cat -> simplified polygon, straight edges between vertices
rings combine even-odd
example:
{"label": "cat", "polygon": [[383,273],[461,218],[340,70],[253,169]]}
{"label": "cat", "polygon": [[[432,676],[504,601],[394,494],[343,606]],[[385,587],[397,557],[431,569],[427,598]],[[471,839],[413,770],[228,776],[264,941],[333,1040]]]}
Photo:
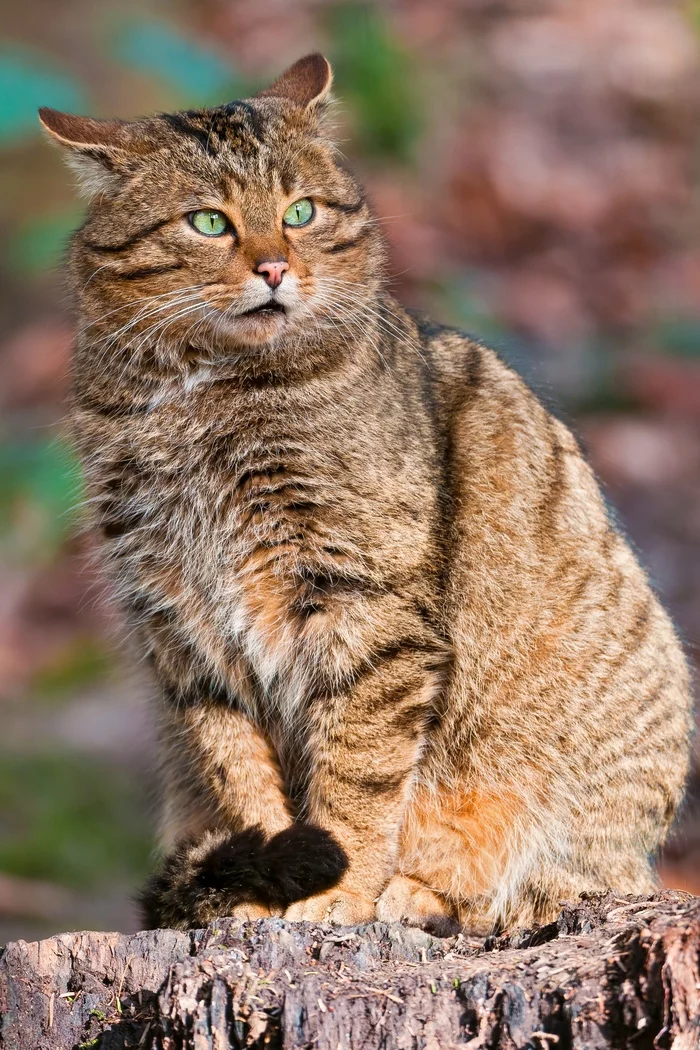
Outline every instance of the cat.
{"label": "cat", "polygon": [[363,191],[341,163],[327,123],[332,69],[316,54],[301,59],[256,97],[222,106],[126,122],[39,111],[45,129],[67,152],[90,202],[87,219],[72,241],[68,265],[80,315],[73,374],[72,429],[84,467],[90,511],[127,618],[157,679],[162,759],[162,863],[142,894],[148,926],[200,927],[223,915],[357,924],[377,919],[417,925],[437,933],[528,926],[553,919],[562,899],[607,889],[646,894],[657,886],[652,862],[681,802],[689,757],[691,707],[688,670],[677,636],[628,545],[611,522],[594,477],[572,436],[492,349],[457,331],[411,315],[388,293],[385,244]]}

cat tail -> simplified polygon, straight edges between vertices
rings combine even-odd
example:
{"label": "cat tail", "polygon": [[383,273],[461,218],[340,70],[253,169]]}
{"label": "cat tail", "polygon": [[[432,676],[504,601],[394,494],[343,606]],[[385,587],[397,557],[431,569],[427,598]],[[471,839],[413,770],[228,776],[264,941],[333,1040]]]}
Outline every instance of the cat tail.
{"label": "cat tail", "polygon": [[236,832],[207,832],[200,838],[182,842],[166,857],[159,871],[151,876],[138,899],[146,929],[167,928],[189,929],[206,926],[216,918],[229,915],[238,904],[258,903],[280,912],[294,902],[330,889],[338,882],[348,867],[347,855],[328,831],[312,824],[298,822],[268,839],[259,826]]}

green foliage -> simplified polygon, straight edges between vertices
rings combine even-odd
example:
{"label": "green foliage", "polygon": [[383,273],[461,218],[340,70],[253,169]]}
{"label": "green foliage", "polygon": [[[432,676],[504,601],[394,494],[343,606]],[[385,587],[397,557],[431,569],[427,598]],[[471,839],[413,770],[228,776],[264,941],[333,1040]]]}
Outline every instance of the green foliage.
{"label": "green foliage", "polygon": [[48,68],[45,56],[12,46],[0,48],[0,143],[39,131],[37,109],[43,105],[78,112],[85,109],[87,104],[83,90],[73,77]]}
{"label": "green foliage", "polygon": [[91,889],[101,884],[138,881],[147,870],[151,839],[143,816],[144,808],[140,777],[135,784],[127,770],[112,766],[103,761],[76,754],[5,754],[0,755],[0,871],[25,877],[48,880],[71,887]]}
{"label": "green foliage", "polygon": [[696,32],[700,33],[700,0],[686,0],[686,9],[688,18],[692,26],[695,28]]}
{"label": "green foliage", "polygon": [[510,338],[504,327],[487,307],[483,293],[479,288],[473,274],[468,271],[463,271],[454,277],[436,284],[433,289],[437,302],[435,313],[446,321],[479,339],[489,342],[498,342]]}
{"label": "green foliage", "polygon": [[58,701],[92,682],[106,679],[112,667],[112,660],[109,653],[94,638],[78,636],[72,639],[70,643],[59,655],[54,662],[40,669],[31,679],[31,684],[34,694],[43,701]]}
{"label": "green foliage", "polygon": [[375,5],[358,2],[345,2],[333,5],[328,14],[329,29],[332,41],[332,54],[339,95],[348,99],[358,117],[361,145],[372,157],[408,161],[423,127],[423,109],[416,77],[415,65],[388,30],[381,12]]}
{"label": "green foliage", "polygon": [[30,213],[29,217],[21,219],[6,242],[7,258],[14,271],[31,276],[43,273],[58,266],[64,254],[70,235],[82,221],[83,211],[76,208],[69,208],[53,214]]}
{"label": "green foliage", "polygon": [[114,39],[113,54],[117,61],[150,77],[159,79],[172,88],[188,107],[194,104],[206,105],[241,97],[246,93],[243,85],[227,61],[206,46],[179,32],[167,24],[150,20],[141,20],[127,23]]}
{"label": "green foliage", "polygon": [[55,553],[72,527],[75,509],[79,502],[81,489],[77,464],[67,445],[57,438],[32,441],[8,442],[0,445],[0,539],[14,533],[16,554],[28,556],[40,552],[49,557]]}
{"label": "green foliage", "polygon": [[691,359],[700,357],[700,317],[676,315],[671,315],[660,318],[654,328],[653,336],[655,345],[667,354],[676,357]]}

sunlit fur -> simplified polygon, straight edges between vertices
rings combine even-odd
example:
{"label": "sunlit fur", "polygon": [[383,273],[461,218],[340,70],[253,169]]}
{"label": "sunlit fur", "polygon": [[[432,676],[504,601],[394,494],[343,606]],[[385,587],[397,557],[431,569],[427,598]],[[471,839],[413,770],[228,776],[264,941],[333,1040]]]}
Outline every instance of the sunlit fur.
{"label": "sunlit fur", "polygon": [[[84,465],[91,511],[120,600],[158,680],[162,730],[163,846],[192,840],[195,860],[231,831],[258,825],[269,838],[302,817],[331,830],[350,860],[337,888],[291,905],[287,917],[357,922],[379,915],[445,931],[457,920],[475,929],[551,919],[561,898],[606,888],[643,893],[654,887],[652,862],[681,800],[689,750],[690,704],[686,666],[675,633],[629,548],[610,520],[597,486],[573,438],[492,350],[457,332],[412,318],[386,291],[383,241],[359,186],[342,167],[324,123],[330,72],[317,55],[294,67],[261,96],[216,109],[119,124],[44,112],[44,123],[80,167],[92,198],[87,221],[73,241],[69,266],[79,310],[72,421]],[[255,267],[262,258],[290,262],[277,296],[287,312],[241,318],[272,294]],[[237,234],[207,239],[191,228],[186,214],[201,207],[224,210]],[[283,212],[302,196],[314,201],[316,216],[305,228],[283,228]],[[239,914],[266,913],[252,901]]]}

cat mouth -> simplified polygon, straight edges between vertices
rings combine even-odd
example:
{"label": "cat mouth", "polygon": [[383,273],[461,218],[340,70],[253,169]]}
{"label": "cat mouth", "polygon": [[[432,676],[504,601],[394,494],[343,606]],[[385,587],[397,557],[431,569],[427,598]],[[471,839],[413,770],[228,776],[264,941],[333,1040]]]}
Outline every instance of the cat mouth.
{"label": "cat mouth", "polygon": [[270,316],[275,313],[286,314],[285,308],[282,304],[275,300],[271,300],[256,307],[238,314],[237,317],[241,318],[258,316],[263,317]]}

